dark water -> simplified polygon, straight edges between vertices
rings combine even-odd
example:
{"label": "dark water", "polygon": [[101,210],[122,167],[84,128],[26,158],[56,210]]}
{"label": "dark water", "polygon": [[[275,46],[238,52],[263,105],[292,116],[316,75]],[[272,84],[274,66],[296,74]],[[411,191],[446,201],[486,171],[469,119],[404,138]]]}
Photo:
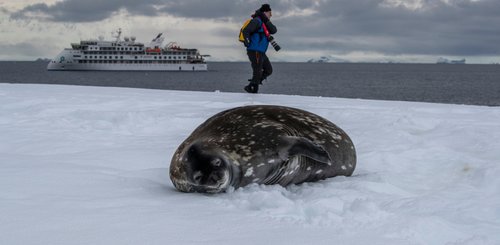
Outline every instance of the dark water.
{"label": "dark water", "polygon": [[[273,63],[274,73],[264,84],[260,89],[260,93],[273,94],[306,95],[315,96],[353,98],[428,102],[477,105],[500,106],[500,65],[467,65],[425,64],[333,64],[289,63]],[[250,63],[209,63],[209,72],[106,72],[46,71],[46,62],[0,62],[0,83],[30,83],[63,84],[143,88],[157,89],[211,91],[219,90],[225,92],[244,92],[243,88],[251,74]]]}

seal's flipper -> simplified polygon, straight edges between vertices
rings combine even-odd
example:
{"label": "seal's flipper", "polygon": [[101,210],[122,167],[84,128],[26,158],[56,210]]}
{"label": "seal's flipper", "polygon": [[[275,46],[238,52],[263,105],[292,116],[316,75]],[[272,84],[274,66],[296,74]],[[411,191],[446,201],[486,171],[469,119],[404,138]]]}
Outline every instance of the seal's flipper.
{"label": "seal's flipper", "polygon": [[288,136],[286,137],[282,137],[282,142],[283,146],[284,146],[280,152],[280,156],[286,158],[297,155],[301,155],[312,159],[325,164],[331,165],[331,159],[328,153],[322,147],[307,139],[302,137],[294,137]]}

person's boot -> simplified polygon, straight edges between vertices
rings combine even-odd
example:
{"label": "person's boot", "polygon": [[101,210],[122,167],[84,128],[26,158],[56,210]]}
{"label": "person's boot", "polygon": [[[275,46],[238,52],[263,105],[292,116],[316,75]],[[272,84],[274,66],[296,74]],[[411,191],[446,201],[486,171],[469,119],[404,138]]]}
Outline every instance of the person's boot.
{"label": "person's boot", "polygon": [[[259,83],[259,85],[263,85],[263,80],[264,82],[265,78],[262,78]],[[248,79],[249,82],[252,82],[252,79]]]}
{"label": "person's boot", "polygon": [[258,93],[259,88],[259,84],[252,84],[253,93]]}
{"label": "person's boot", "polygon": [[245,85],[244,89],[246,92],[251,93],[252,93],[253,89],[252,89],[250,84],[246,86]]}
{"label": "person's boot", "polygon": [[250,84],[244,87],[244,90],[249,93],[258,93],[258,84],[256,85],[252,83],[250,83]]}

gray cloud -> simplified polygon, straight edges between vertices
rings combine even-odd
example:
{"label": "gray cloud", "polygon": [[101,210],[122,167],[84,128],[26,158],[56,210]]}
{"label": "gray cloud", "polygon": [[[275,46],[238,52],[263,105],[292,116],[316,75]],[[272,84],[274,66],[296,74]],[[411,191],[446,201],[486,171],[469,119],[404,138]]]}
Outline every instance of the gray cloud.
{"label": "gray cloud", "polygon": [[[307,48],[318,50],[328,49],[340,53],[354,51],[372,51],[388,54],[459,55],[500,55],[500,30],[495,23],[500,23],[500,15],[497,14],[500,9],[500,1],[492,0],[485,0],[474,2],[464,0],[451,2],[449,5],[439,1],[431,1],[421,9],[414,10],[401,7],[384,7],[381,0],[360,0],[356,1],[342,0],[322,2],[316,9],[317,14],[294,21],[294,17],[275,22],[280,26],[286,25],[290,22],[294,22],[293,27],[281,29],[286,37],[284,43],[290,45],[292,49]],[[309,37],[309,41],[301,42],[293,37],[298,29],[302,31],[301,37]]]}
{"label": "gray cloud", "polygon": [[16,57],[14,56],[29,57],[33,56],[38,57],[44,57],[45,53],[44,50],[41,50],[38,45],[33,45],[35,44],[24,42],[20,42],[22,43],[10,44],[0,44],[0,49],[4,51],[2,51],[2,55],[9,57],[9,56]]}
{"label": "gray cloud", "polygon": [[74,0],[67,0],[58,2],[52,5],[48,5],[44,3],[30,5],[18,11],[11,14],[11,19],[32,19],[32,18],[56,22],[71,22],[75,23],[82,22],[97,22],[108,18],[113,14],[121,10],[125,10],[132,14],[145,15],[155,15],[155,10],[154,6],[162,1],[159,0],[145,0],[141,1],[125,0],[108,0],[104,1],[100,0],[88,0],[84,1]]}
{"label": "gray cloud", "polygon": [[[382,0],[339,0],[323,1],[289,0],[270,1],[274,16],[273,21],[278,27],[277,40],[284,49],[296,51],[310,50],[325,51],[341,54],[355,51],[376,52],[390,55],[411,54],[424,55],[489,56],[500,55],[500,30],[497,25],[500,21],[500,1],[496,0],[457,0],[446,3],[440,0],[422,0],[422,8],[411,9],[400,6],[389,6]],[[108,18],[119,11],[125,11],[131,15],[151,16],[166,15],[191,19],[229,21],[235,23],[241,23],[254,10],[260,6],[261,1],[251,0],[185,0],[181,1],[159,0],[103,0],[64,0],[51,5],[39,4],[31,5],[10,14],[11,19],[38,19],[54,22],[97,22]],[[290,15],[290,12],[305,9],[315,12],[310,15]],[[229,38],[234,38],[234,33],[219,31],[217,35],[225,35]]]}

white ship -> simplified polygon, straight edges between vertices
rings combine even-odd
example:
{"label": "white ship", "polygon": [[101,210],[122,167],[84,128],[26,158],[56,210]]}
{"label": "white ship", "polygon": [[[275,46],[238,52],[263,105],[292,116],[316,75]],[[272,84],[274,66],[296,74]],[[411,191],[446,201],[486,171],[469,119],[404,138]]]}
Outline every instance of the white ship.
{"label": "white ship", "polygon": [[97,40],[87,40],[71,44],[72,48],[66,48],[51,61],[47,66],[47,70],[71,70],[114,71],[207,71],[207,65],[204,59],[207,55],[200,55],[197,49],[188,49],[179,47],[175,42],[171,42],[162,47],[164,39],[161,32],[154,38],[149,45],[137,42],[135,37],[125,37],[121,40],[121,30],[120,28],[114,37],[115,41],[106,41],[101,37]]}

